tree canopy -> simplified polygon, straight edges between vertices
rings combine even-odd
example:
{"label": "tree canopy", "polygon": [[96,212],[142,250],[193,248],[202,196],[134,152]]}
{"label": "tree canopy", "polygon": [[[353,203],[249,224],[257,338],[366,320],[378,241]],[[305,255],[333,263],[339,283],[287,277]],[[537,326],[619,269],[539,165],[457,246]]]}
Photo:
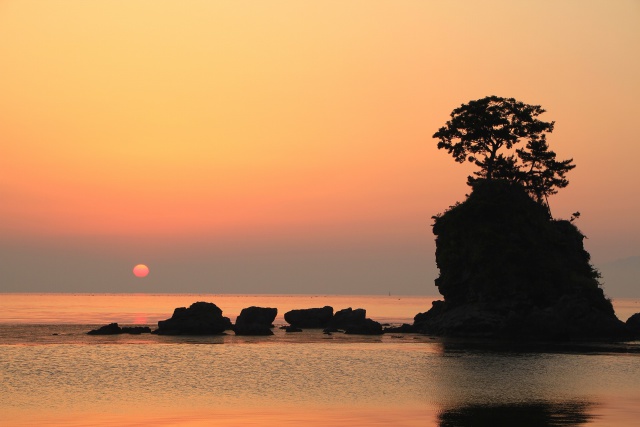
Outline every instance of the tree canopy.
{"label": "tree canopy", "polygon": [[546,122],[537,118],[546,111],[541,106],[525,104],[514,99],[490,96],[462,105],[450,114],[451,119],[432,136],[438,139],[438,149],[446,149],[458,163],[471,162],[480,168],[473,175],[468,177],[468,184],[472,185],[478,179],[502,179],[520,184],[539,203],[547,205],[547,196],[557,193],[557,189],[567,187],[566,173],[575,167],[572,159],[556,161],[556,153],[550,150],[545,135],[552,132],[555,122]]}

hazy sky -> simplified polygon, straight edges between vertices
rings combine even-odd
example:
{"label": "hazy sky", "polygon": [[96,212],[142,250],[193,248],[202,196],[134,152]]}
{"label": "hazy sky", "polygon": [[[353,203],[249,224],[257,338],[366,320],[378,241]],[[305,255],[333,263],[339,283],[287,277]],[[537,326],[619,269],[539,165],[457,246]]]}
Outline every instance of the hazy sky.
{"label": "hazy sky", "polygon": [[[276,293],[352,293],[437,294],[431,217],[465,196],[470,166],[459,165],[430,138],[460,104],[492,94],[544,106],[543,119],[557,123],[549,142],[560,158],[573,157],[577,168],[568,175],[571,184],[550,200],[554,216],[568,218],[573,211],[581,211],[578,227],[589,237],[584,241],[597,267],[625,264],[631,273],[605,281],[605,291],[612,296],[640,296],[634,273],[640,263],[639,179],[640,53],[640,1],[350,1],[261,1],[65,0],[47,1],[0,1],[0,291]],[[142,280],[130,272],[136,263],[148,263],[152,273]]]}

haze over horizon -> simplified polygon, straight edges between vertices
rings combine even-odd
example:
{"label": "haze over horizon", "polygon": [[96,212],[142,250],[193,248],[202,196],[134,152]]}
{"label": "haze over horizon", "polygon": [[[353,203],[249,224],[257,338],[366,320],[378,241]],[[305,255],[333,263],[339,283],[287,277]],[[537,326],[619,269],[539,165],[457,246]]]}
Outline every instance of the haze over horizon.
{"label": "haze over horizon", "polygon": [[[140,0],[124,2],[67,0],[46,2],[22,1],[0,3],[0,292],[123,292],[276,293],[437,295],[432,218],[470,192],[465,180],[473,167],[455,163],[431,138],[456,106],[489,95],[509,97],[547,109],[541,119],[557,122],[548,142],[560,159],[573,158],[577,167],[567,175],[570,185],[549,200],[554,217],[565,218],[580,210],[576,224],[587,237],[584,245],[603,274],[605,293],[614,298],[640,297],[640,197],[635,172],[640,154],[636,125],[640,112],[640,6],[639,2],[527,1],[520,2],[322,1],[231,2]],[[149,277],[136,278],[130,269],[141,262],[151,267]]]}

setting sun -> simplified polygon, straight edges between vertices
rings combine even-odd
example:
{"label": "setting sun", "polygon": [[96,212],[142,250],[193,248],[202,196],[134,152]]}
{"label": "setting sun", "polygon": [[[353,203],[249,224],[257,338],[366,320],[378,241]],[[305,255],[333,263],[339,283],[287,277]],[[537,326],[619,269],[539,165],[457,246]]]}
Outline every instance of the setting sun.
{"label": "setting sun", "polygon": [[137,264],[133,269],[133,274],[137,277],[141,278],[146,277],[149,273],[149,269],[146,265],[142,264]]}

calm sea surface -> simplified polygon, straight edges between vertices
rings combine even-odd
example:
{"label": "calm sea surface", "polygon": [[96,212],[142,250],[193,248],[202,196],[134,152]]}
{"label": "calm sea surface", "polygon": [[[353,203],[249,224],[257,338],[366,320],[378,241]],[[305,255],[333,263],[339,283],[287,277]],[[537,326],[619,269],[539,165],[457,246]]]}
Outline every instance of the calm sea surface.
{"label": "calm sea surface", "polygon": [[[522,345],[438,339],[414,334],[388,334],[381,336],[323,335],[320,329],[288,334],[278,328],[271,337],[237,337],[233,334],[211,337],[176,337],[149,335],[87,336],[88,329],[115,321],[121,324],[151,324],[170,317],[174,308],[198,301],[215,302],[233,321],[242,308],[254,305],[279,308],[276,323],[284,323],[282,316],[288,309],[333,306],[336,310],[348,307],[367,309],[367,316],[385,323],[411,322],[414,315],[429,308],[434,298],[395,296],[209,295],[127,295],[0,294],[0,426],[7,426],[307,426],[634,426],[640,423],[640,342],[622,344]],[[619,316],[623,320],[640,310],[640,302],[631,300],[613,301]]]}

